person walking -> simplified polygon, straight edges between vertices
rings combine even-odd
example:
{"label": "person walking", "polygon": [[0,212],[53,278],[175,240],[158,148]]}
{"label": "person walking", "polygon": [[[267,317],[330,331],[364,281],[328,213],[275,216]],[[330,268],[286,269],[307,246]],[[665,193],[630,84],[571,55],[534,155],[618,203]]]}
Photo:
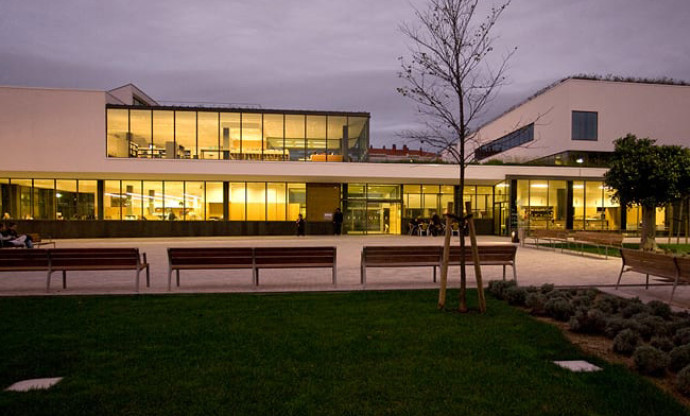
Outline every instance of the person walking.
{"label": "person walking", "polygon": [[302,215],[303,214],[298,214],[298,219],[296,220],[296,224],[297,236],[305,236],[305,233],[306,223]]}
{"label": "person walking", "polygon": [[333,231],[334,235],[341,235],[342,231],[343,217],[343,213],[342,213],[340,208],[336,208],[334,213],[333,214]]}

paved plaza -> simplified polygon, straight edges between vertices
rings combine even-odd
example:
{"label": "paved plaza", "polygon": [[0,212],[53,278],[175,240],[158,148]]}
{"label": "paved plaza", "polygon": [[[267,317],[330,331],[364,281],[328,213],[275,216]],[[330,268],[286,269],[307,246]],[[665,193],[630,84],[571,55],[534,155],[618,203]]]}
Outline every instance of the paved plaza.
{"label": "paved plaza", "polygon": [[[137,247],[147,255],[151,270],[151,287],[147,288],[142,274],[140,294],[236,292],[344,291],[365,290],[360,284],[360,263],[361,249],[365,245],[443,245],[443,237],[379,236],[320,236],[204,237],[128,239],[89,239],[57,240],[57,247]],[[331,274],[329,269],[261,269],[260,287],[254,288],[250,270],[194,270],[181,272],[181,286],[167,292],[168,272],[167,247],[209,247],[244,246],[248,247],[269,246],[337,246],[337,286],[331,285]],[[526,245],[517,249],[517,272],[519,285],[538,285],[550,283],[560,286],[589,286],[625,296],[638,296],[645,301],[656,299],[668,302],[671,294],[671,286],[652,286],[647,290],[639,285],[644,284],[644,276],[636,273],[624,273],[622,283],[637,285],[614,288],[621,266],[621,258],[581,254]],[[68,272],[67,289],[62,290],[60,273],[53,273],[50,295],[115,294],[134,294],[134,273],[130,271],[98,272]],[[411,267],[407,268],[368,268],[366,290],[427,289],[438,287],[432,280],[432,268]],[[0,296],[46,295],[46,274],[42,272],[0,273]],[[690,287],[678,286],[672,304],[679,308],[690,308]],[[502,266],[483,266],[482,271],[484,282],[502,278]],[[511,244],[507,237],[483,236],[478,238],[480,244]],[[459,286],[459,267],[450,267],[450,288]],[[475,287],[473,268],[468,267],[468,286]],[[507,276],[511,279],[512,271],[507,267]],[[453,237],[453,244],[458,244],[458,237]]]}

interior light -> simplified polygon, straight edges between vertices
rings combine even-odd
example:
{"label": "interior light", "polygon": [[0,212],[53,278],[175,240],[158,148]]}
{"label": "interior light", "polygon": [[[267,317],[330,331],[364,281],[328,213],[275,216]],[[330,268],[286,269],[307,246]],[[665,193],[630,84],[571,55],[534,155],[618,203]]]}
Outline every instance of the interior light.
{"label": "interior light", "polygon": [[576,161],[576,163],[581,164],[584,162],[583,158],[578,158]]}
{"label": "interior light", "polygon": [[56,192],[56,197],[59,198],[63,197],[62,196],[62,194],[58,192],[57,194]]}
{"label": "interior light", "polygon": [[537,183],[535,184],[531,184],[531,187],[534,188],[548,188],[548,184],[541,184]]}

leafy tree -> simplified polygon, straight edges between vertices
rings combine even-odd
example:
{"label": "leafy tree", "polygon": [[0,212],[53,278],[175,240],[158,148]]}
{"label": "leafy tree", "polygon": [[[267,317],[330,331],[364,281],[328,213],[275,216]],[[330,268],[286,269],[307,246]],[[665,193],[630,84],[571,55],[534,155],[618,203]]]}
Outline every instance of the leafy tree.
{"label": "leafy tree", "polygon": [[638,138],[634,135],[629,134],[614,141],[615,148],[610,165],[610,169],[605,175],[605,185],[615,190],[614,199],[620,202],[621,206],[629,207],[633,204],[639,204],[642,209],[642,225],[641,246],[643,250],[656,250],[656,220],[655,215],[656,209],[679,199],[682,191],[684,172],[688,172],[688,150],[677,146],[656,146],[654,140],[647,138]]}
{"label": "leafy tree", "polygon": [[[464,194],[466,165],[471,161],[472,155],[466,153],[466,144],[472,140],[470,127],[482,113],[504,80],[507,62],[514,50],[498,61],[487,59],[493,51],[491,31],[510,1],[492,8],[484,20],[477,22],[476,11],[479,0],[429,0],[426,10],[415,10],[417,25],[402,24],[401,31],[410,41],[410,61],[400,58],[401,70],[399,75],[406,85],[398,89],[399,93],[417,103],[419,112],[425,120],[425,131],[408,133],[408,137],[429,145],[440,153],[449,154],[459,166],[459,179],[460,195]],[[461,255],[461,269],[460,311],[466,311],[466,269],[464,259]],[[464,204],[457,204],[456,215],[463,219]],[[465,244],[464,238],[460,238],[460,245],[464,250]]]}

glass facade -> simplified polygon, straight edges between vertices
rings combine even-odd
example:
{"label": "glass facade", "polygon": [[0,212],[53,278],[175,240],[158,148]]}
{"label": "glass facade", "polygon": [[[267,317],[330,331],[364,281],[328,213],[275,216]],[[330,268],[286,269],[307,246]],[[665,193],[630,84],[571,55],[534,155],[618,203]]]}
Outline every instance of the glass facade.
{"label": "glass facade", "polygon": [[121,158],[196,159],[319,161],[323,162],[362,161],[366,160],[369,141],[369,114],[297,114],[290,112],[236,110],[218,111],[203,109],[169,109],[114,106],[109,106],[106,111],[107,119],[107,156]]}
{"label": "glass facade", "polygon": [[519,146],[523,144],[534,140],[534,124],[532,123],[516,130],[502,137],[478,147],[475,151],[475,159],[481,160]]}

